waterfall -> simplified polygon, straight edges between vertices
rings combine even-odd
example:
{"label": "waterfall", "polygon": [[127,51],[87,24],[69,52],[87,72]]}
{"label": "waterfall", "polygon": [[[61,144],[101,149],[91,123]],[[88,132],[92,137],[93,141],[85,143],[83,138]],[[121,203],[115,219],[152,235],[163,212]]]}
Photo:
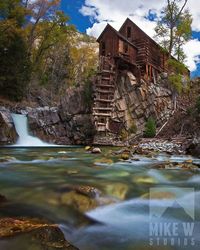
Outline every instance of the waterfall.
{"label": "waterfall", "polygon": [[15,145],[13,146],[30,147],[39,147],[52,146],[56,146],[44,142],[38,138],[30,135],[28,131],[28,123],[26,115],[18,114],[12,114],[12,116],[16,130],[19,136],[19,137]]}

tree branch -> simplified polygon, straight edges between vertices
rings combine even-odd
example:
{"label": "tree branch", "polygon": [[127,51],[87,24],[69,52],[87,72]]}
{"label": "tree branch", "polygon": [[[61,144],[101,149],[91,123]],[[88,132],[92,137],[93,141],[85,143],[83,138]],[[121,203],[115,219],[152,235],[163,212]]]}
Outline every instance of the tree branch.
{"label": "tree branch", "polygon": [[185,0],[185,1],[178,14],[177,13],[177,18],[176,18],[177,20],[180,16],[188,1],[189,0]]}

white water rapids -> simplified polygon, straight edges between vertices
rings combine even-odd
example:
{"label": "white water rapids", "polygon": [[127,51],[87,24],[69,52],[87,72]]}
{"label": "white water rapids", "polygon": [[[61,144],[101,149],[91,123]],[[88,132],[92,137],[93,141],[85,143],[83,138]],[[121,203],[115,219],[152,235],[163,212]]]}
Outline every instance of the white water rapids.
{"label": "white water rapids", "polygon": [[44,142],[38,138],[33,136],[29,134],[28,127],[28,123],[26,115],[18,114],[12,114],[12,116],[16,130],[19,136],[19,137],[15,145],[13,146],[26,147],[39,147],[56,146],[48,143],[46,143]]}

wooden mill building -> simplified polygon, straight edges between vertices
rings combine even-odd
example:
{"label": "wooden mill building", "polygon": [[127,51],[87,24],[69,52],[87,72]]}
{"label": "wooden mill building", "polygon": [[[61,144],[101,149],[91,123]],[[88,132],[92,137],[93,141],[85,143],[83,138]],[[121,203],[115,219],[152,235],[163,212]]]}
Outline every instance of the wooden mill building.
{"label": "wooden mill building", "polygon": [[97,40],[99,44],[99,71],[95,86],[95,97],[93,110],[93,114],[97,131],[101,132],[109,131],[110,122],[109,121],[112,115],[114,98],[115,84],[118,74],[122,70],[130,70],[136,78],[139,83],[142,78],[147,82],[151,81],[156,82],[158,75],[162,72],[167,72],[167,61],[170,55],[165,51],[151,38],[134,23],[128,18],[127,18],[118,32],[111,25],[107,24],[107,25]]}

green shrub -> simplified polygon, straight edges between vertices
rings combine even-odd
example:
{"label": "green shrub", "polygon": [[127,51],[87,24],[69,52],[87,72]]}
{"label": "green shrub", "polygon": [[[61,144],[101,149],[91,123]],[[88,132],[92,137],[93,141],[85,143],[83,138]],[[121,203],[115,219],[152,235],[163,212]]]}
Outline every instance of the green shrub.
{"label": "green shrub", "polygon": [[155,120],[151,117],[147,120],[145,127],[144,136],[148,138],[151,138],[155,136],[156,134],[156,124]]}
{"label": "green shrub", "polygon": [[182,80],[182,76],[179,74],[175,75],[170,75],[169,77],[169,81],[171,85],[179,94],[181,93],[183,89]]}
{"label": "green shrub", "polygon": [[[189,92],[190,88],[189,79],[189,75],[187,78],[188,72],[186,66],[182,63],[178,61],[171,58],[171,59],[168,60],[168,66],[170,70],[170,71],[174,72],[169,76],[169,82],[173,88],[173,89],[177,91],[178,94],[180,94],[184,91],[185,93]],[[185,81],[183,78],[184,75]]]}
{"label": "green shrub", "polygon": [[182,75],[187,74],[187,70],[186,66],[182,63],[178,61],[171,58],[171,59],[168,60],[168,66],[172,68],[174,72],[178,73],[176,74],[180,74]]}

